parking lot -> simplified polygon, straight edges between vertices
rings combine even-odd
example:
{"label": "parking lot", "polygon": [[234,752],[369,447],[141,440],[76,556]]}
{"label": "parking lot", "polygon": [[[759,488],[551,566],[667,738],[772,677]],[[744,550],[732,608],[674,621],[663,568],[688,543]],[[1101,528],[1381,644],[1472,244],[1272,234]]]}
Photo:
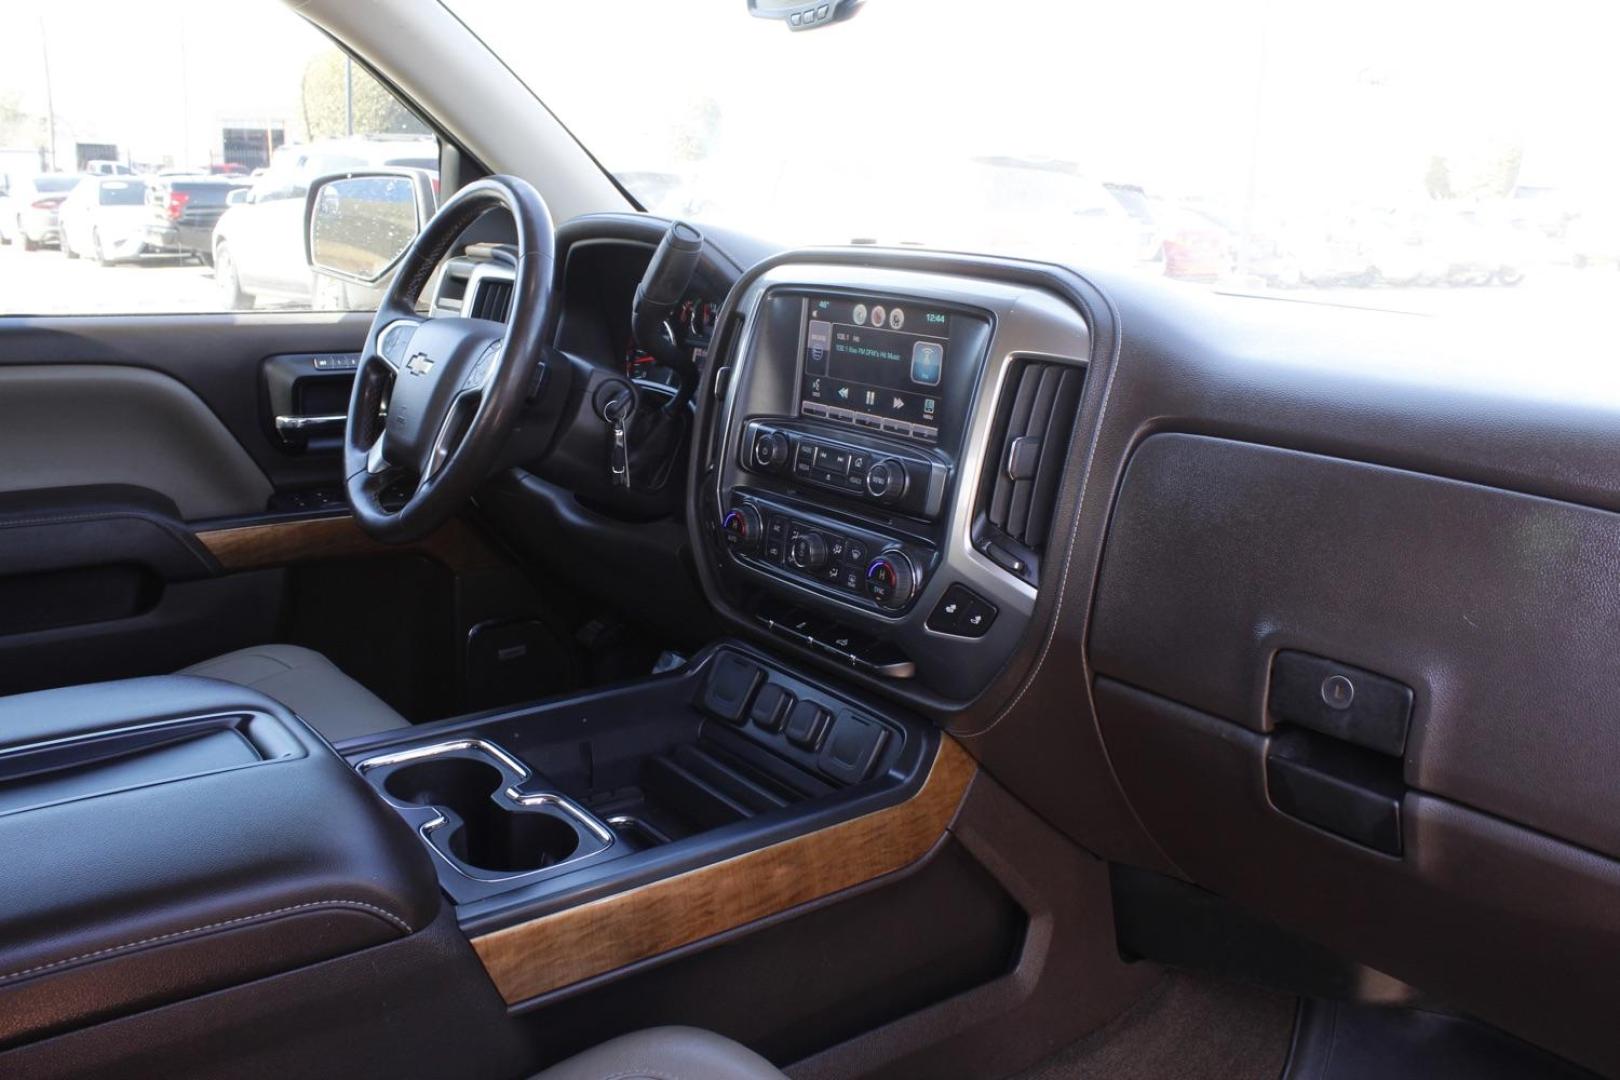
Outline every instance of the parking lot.
{"label": "parking lot", "polygon": [[210,269],[186,257],[147,257],[138,261],[102,266],[87,258],[68,259],[53,247],[26,253],[18,243],[0,247],[0,309],[5,314],[104,314],[162,312],[196,313],[222,310],[222,303]]}

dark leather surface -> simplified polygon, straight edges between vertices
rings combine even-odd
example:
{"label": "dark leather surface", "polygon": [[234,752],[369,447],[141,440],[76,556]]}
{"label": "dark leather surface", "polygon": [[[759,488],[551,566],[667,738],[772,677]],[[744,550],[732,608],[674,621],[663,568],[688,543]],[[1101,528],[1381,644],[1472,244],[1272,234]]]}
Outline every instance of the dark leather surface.
{"label": "dark leather surface", "polygon": [[687,1027],[660,1027],[622,1036],[578,1055],[539,1074],[533,1080],[785,1080],[785,1075],[763,1058],[738,1043],[708,1031]]}
{"label": "dark leather surface", "polygon": [[219,574],[218,563],[183,522],[173,501],[155,491],[128,485],[96,485],[0,493],[0,564],[7,576],[118,563],[147,567],[167,581],[183,581]]}
{"label": "dark leather surface", "polygon": [[24,1041],[48,1032],[192,996],[407,936],[429,923],[441,907],[436,878],[421,843],[352,770],[283,706],[262,694],[215,680],[173,676],[83,686],[0,699],[0,750],[126,725],[250,709],[273,717],[297,750],[291,757],[0,815],[0,849],[7,853],[0,883],[0,1045]]}
{"label": "dark leather surface", "polygon": [[1297,649],[1367,668],[1415,688],[1416,704],[1404,770],[1409,784],[1613,855],[1620,855],[1620,730],[1614,722],[1620,675],[1613,630],[1620,625],[1620,586],[1611,572],[1620,549],[1620,514],[1413,473],[1212,438],[1168,434],[1149,437],[1135,452],[1119,498],[1097,593],[1090,652],[1096,670],[1254,729],[1269,728],[1264,702],[1272,655],[1279,649]]}

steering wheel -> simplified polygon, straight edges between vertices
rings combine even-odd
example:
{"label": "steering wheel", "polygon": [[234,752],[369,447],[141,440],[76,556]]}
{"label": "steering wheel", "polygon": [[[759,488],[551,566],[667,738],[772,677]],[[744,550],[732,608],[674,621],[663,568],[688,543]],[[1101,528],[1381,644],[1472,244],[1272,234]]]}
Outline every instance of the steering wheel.
{"label": "steering wheel", "polygon": [[[467,184],[442,206],[407,250],[372,322],[357,371],[347,417],[343,450],[346,499],[360,528],[381,542],[406,543],[428,535],[452,516],[487,475],[542,372],[539,362],[552,323],[554,231],[551,215],[536,188],[518,177],[495,175]],[[420,316],[416,303],[434,271],[472,221],[496,207],[508,210],[515,223],[518,251],[510,309],[505,323],[476,318]]]}

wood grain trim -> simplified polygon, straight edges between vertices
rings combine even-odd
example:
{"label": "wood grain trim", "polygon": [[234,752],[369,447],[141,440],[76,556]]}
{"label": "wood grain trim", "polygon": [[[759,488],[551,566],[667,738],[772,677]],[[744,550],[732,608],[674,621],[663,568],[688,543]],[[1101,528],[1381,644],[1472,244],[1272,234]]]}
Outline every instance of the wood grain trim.
{"label": "wood grain trim", "polygon": [[940,749],[921,790],[910,800],[850,821],[472,939],[473,946],[506,1003],[512,1004],[708,938],[900,870],[924,857],[945,834],[977,769],[976,761],[952,738],[942,735]]}
{"label": "wood grain trim", "polygon": [[469,526],[455,518],[423,540],[405,545],[382,544],[363,533],[350,515],[285,521],[198,532],[197,538],[226,570],[245,570],[287,565],[308,561],[413,552],[425,554],[459,571],[499,565],[499,555]]}

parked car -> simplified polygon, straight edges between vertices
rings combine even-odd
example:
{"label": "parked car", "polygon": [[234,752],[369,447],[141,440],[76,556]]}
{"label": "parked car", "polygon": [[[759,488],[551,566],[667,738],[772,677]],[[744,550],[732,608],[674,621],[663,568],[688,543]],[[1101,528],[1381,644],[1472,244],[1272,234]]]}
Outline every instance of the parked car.
{"label": "parked car", "polygon": [[1173,279],[1206,283],[1216,282],[1230,274],[1235,267],[1236,249],[1233,231],[1221,221],[1200,210],[1159,200],[1151,200],[1156,227],[1161,237],[1161,252],[1164,274]]}
{"label": "parked car", "polygon": [[61,250],[69,259],[87,255],[103,264],[137,258],[146,250],[145,229],[147,214],[145,203],[146,183],[141,178],[129,176],[91,176],[84,179],[61,205]]}
{"label": "parked car", "polygon": [[227,304],[233,309],[251,308],[259,297],[307,304],[315,294],[315,277],[307,263],[304,238],[304,199],[313,178],[329,173],[364,167],[389,166],[419,168],[438,173],[437,143],[432,138],[375,136],[335,140],[278,148],[266,169],[249,188],[230,194],[228,208],[219,220],[211,239],[215,276]]}
{"label": "parked car", "polygon": [[65,199],[82,180],[77,174],[43,174],[12,180],[6,193],[0,196],[0,243],[20,242],[24,250],[32,251],[45,244],[58,242],[59,233],[59,209]]}
{"label": "parked car", "polygon": [[213,265],[213,235],[215,227],[227,208],[227,199],[230,193],[244,188],[244,182],[223,176],[190,174],[162,177],[147,181],[145,200],[148,211],[146,226],[146,246],[149,251],[193,256],[206,265]]}

